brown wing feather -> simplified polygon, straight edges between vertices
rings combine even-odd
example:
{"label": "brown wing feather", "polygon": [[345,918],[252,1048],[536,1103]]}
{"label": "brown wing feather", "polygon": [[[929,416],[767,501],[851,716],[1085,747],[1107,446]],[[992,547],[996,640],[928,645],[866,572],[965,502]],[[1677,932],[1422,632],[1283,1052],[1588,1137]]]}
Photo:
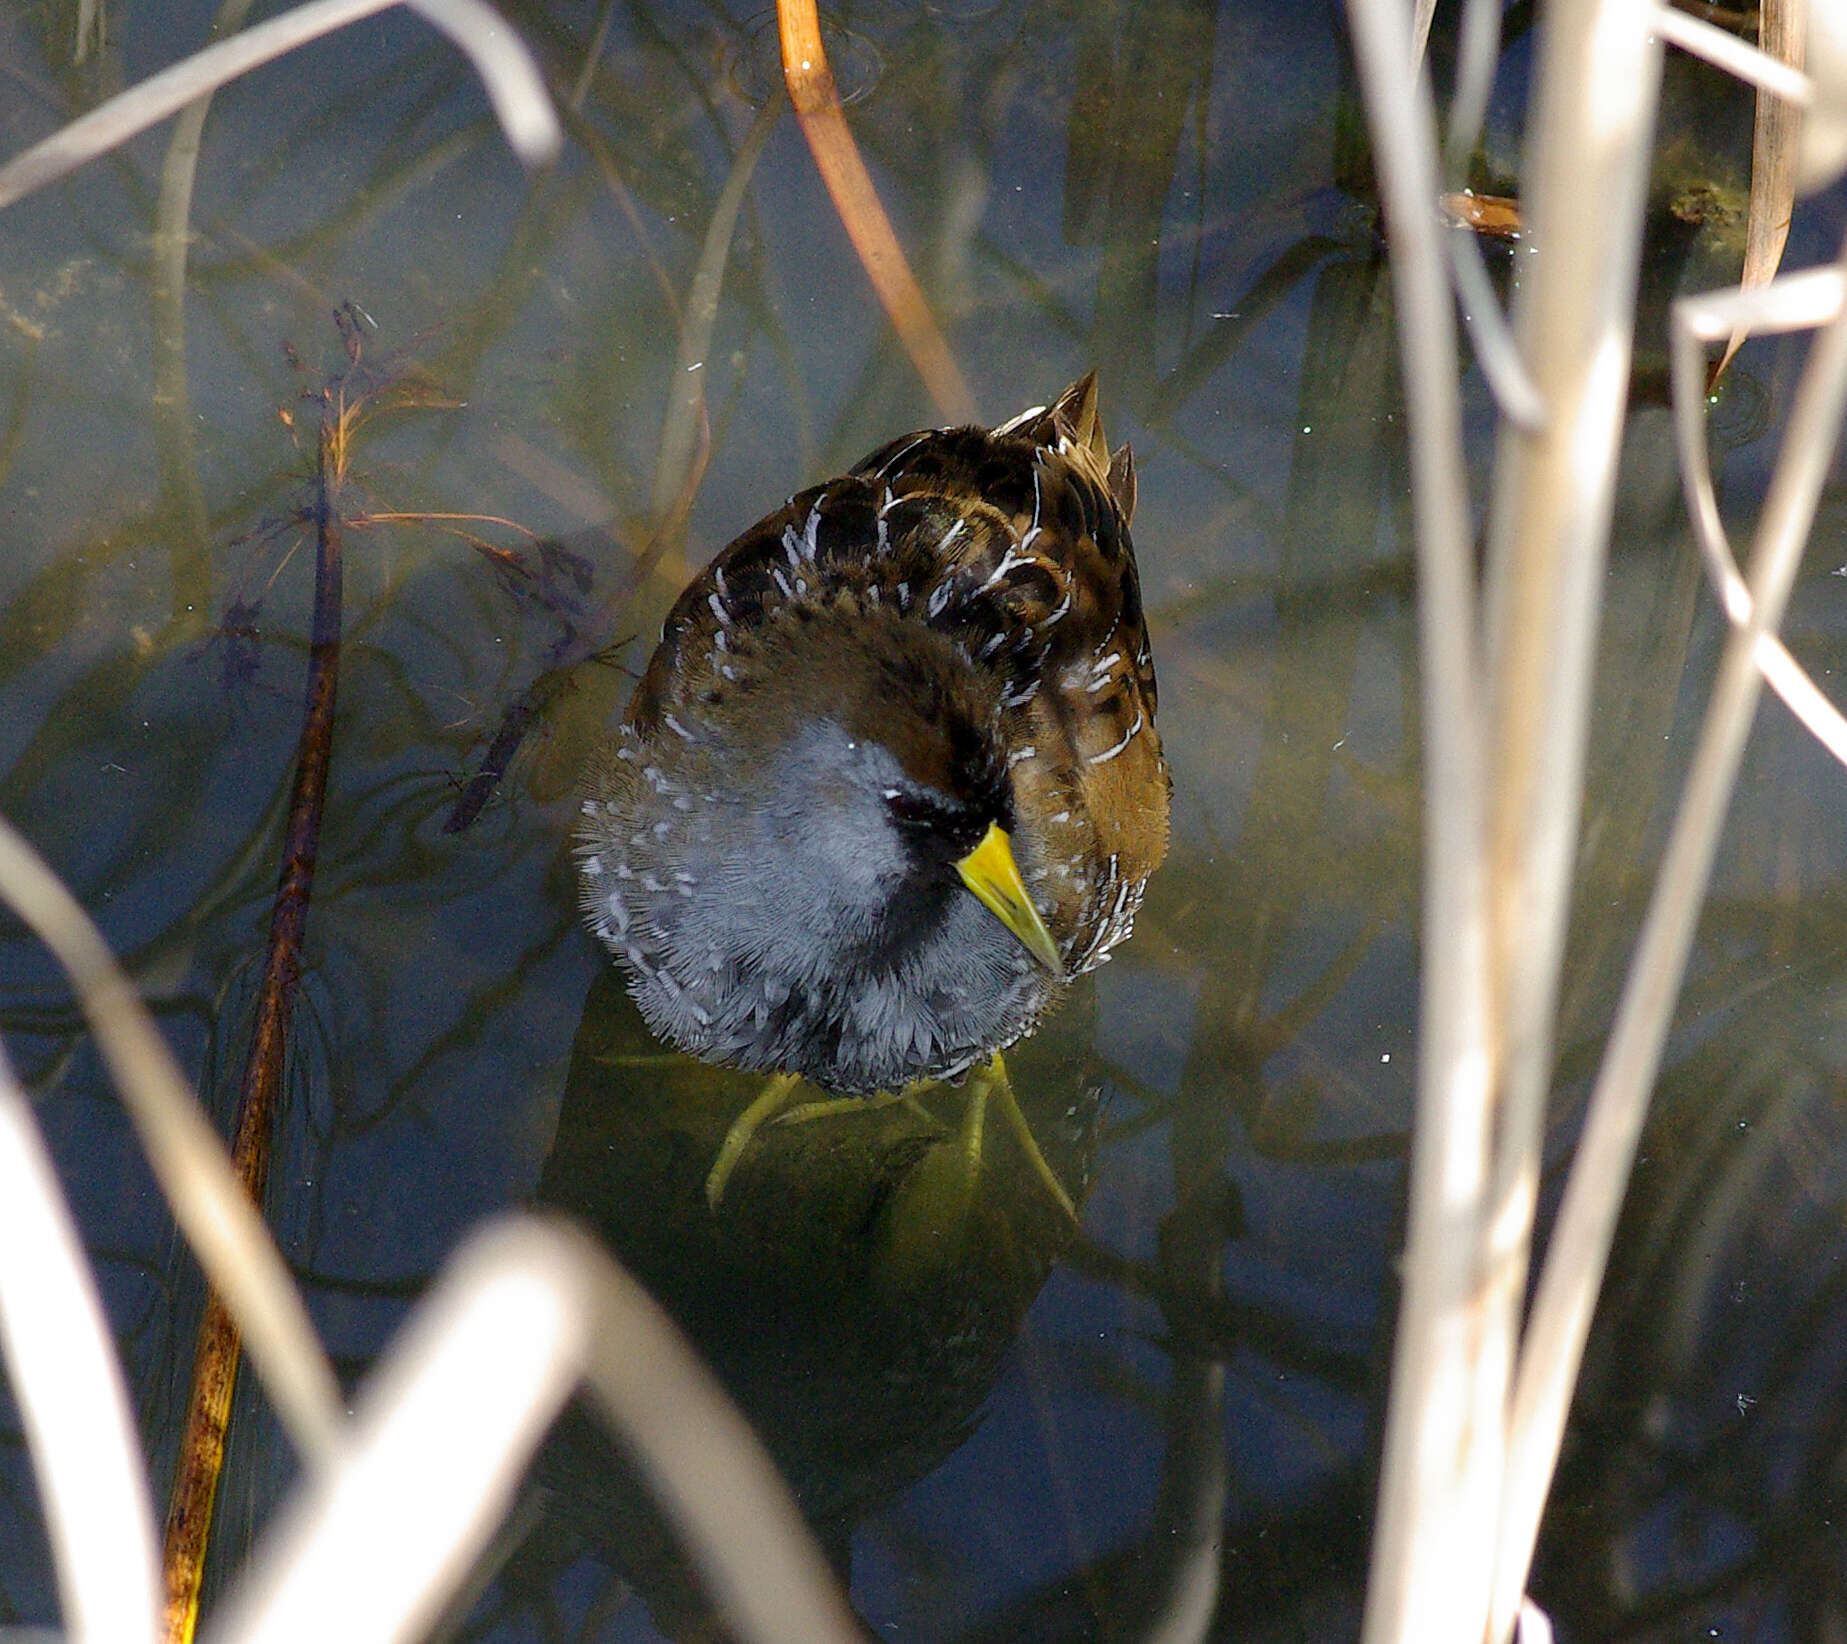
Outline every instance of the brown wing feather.
{"label": "brown wing feather", "polygon": [[992,431],[971,427],[906,435],[874,452],[846,476],[799,494],[724,548],[676,601],[629,715],[636,725],[657,725],[677,694],[711,688],[722,674],[731,635],[757,627],[769,611],[808,599],[882,602],[921,616],[1002,678],[1017,811],[1041,837],[1024,839],[1025,869],[1075,970],[1089,968],[1128,929],[1145,880],[1166,854],[1169,783],[1155,722],[1157,695],[1128,523],[1136,495],[1129,447],[1110,453],[1099,416],[1094,372],[1045,407]]}
{"label": "brown wing feather", "polygon": [[905,559],[920,550],[934,560],[943,621],[960,629],[976,654],[999,634],[1009,635],[985,660],[1008,674],[1009,744],[1021,758],[1013,773],[1020,812],[1045,821],[1044,853],[1049,862],[1085,861],[1089,881],[1051,869],[1034,893],[1054,902],[1053,930],[1077,932],[1075,968],[1083,968],[1127,930],[1145,880],[1166,854],[1169,780],[1155,724],[1158,691],[1146,636],[1138,575],[1123,500],[1134,507],[1133,465],[1126,446],[1112,456],[1096,410],[1095,377],[1086,377],[1044,410],[992,434],[967,429],[895,442],[865,464],[901,501],[892,514],[908,522]]}

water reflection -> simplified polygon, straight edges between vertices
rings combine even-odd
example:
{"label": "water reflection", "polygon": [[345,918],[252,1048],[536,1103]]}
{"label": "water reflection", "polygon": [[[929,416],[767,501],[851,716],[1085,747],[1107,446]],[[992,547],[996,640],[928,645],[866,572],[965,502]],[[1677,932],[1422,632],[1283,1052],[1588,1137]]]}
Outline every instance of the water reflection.
{"label": "water reflection", "polygon": [[[745,100],[759,107],[784,90],[777,12],[772,9],[759,14],[745,25],[729,62],[728,75],[732,89]],[[822,41],[842,106],[857,104],[873,92],[884,70],[880,53],[867,39],[847,29],[829,15],[821,18]]]}
{"label": "water reflection", "polygon": [[[752,1419],[821,1539],[844,1571],[854,1527],[930,1470],[964,1440],[1002,1365],[1021,1319],[1075,1230],[1044,1189],[1018,1142],[995,1121],[969,1158],[966,1093],[936,1086],[918,1100],[766,1127],[740,1165],[716,1211],[706,1202],[706,1173],[732,1122],[761,1089],[761,1076],[725,1072],[662,1050],[609,966],[593,984],[575,1042],[556,1139],[539,1183],[538,1202],[581,1217],[672,1312]],[[605,1555],[640,1587],[675,1637],[701,1612],[695,1583],[666,1555],[665,1536],[611,1442],[581,1415],[568,1424],[536,1469],[550,1520],[519,1555],[523,1567],[551,1555],[566,1532]],[[1094,1158],[1100,1093],[1088,1076],[1080,1004],[1066,1030],[1030,1041],[1008,1060],[1016,1094],[1052,1169],[1080,1196]]]}
{"label": "water reflection", "polygon": [[1833,962],[1761,969],[1732,917],[1736,961],[1702,984],[1710,1015],[1749,1030],[1714,1034],[1664,1080],[1643,1142],[1586,1366],[1542,1580],[1550,1601],[1579,1620],[1585,1636],[1833,1639],[1847,1635],[1847,1294],[1842,1291],[1847,1129],[1842,1110],[1842,939],[1838,896],[1804,908],[1801,922]]}

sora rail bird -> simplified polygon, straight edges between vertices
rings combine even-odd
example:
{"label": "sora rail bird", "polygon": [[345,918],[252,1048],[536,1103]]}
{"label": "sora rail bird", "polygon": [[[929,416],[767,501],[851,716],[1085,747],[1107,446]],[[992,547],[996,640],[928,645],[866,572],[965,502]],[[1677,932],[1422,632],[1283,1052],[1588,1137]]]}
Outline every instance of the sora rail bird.
{"label": "sora rail bird", "polygon": [[754,1130],[788,1104],[800,1077],[841,1098],[900,1093],[920,1080],[957,1078],[980,1064],[989,1089],[1001,1049],[1029,1032],[1075,976],[1100,964],[1126,935],[1168,838],[1169,779],[1155,723],[1156,690],[1129,527],[1136,489],[1130,449],[1107,449],[1092,372],[1057,398],[991,430],[972,426],[904,435],[844,475],[800,494],[726,546],[677,600],[615,738],[591,761],[576,839],[584,908],[656,1035],[704,1060],[778,1075],[735,1127],[708,1186],[713,1201]]}

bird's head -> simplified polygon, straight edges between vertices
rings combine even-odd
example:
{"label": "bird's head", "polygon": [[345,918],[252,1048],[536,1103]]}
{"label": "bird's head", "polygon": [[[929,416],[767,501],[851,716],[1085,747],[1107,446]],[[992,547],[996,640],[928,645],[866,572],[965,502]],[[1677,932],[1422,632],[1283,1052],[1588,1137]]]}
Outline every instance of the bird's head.
{"label": "bird's head", "polygon": [[581,831],[586,903],[596,930],[654,992],[686,1005],[655,1023],[689,1048],[723,1057],[745,1007],[772,1034],[777,1013],[835,994],[834,1013],[861,1018],[862,1037],[879,1043],[935,1033],[933,1010],[948,1017],[990,993],[1017,1011],[1022,991],[1048,996],[1063,979],[1063,959],[1025,883],[1036,862],[1029,845],[1020,855],[997,687],[948,636],[878,605],[781,611],[746,643],[724,654],[658,724],[627,727],[597,808]]}

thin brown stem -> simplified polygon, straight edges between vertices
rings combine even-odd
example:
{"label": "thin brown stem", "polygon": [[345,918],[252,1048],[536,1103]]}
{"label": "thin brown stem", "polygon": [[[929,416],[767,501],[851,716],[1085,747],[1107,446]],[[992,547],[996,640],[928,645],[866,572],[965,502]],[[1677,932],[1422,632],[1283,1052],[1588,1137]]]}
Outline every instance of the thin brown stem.
{"label": "thin brown stem", "polygon": [[[253,1032],[242,1081],[233,1153],[233,1170],[259,1207],[265,1195],[289,1024],[324,812],[336,700],[343,575],[341,524],[337,512],[337,487],[348,430],[331,397],[324,405],[316,503],[317,575],[306,699],[285,842]],[[169,1644],[190,1644],[197,1622],[199,1594],[240,1353],[239,1331],[215,1290],[209,1294],[195,1352],[193,1377],[166,1529],[166,1634]]]}

